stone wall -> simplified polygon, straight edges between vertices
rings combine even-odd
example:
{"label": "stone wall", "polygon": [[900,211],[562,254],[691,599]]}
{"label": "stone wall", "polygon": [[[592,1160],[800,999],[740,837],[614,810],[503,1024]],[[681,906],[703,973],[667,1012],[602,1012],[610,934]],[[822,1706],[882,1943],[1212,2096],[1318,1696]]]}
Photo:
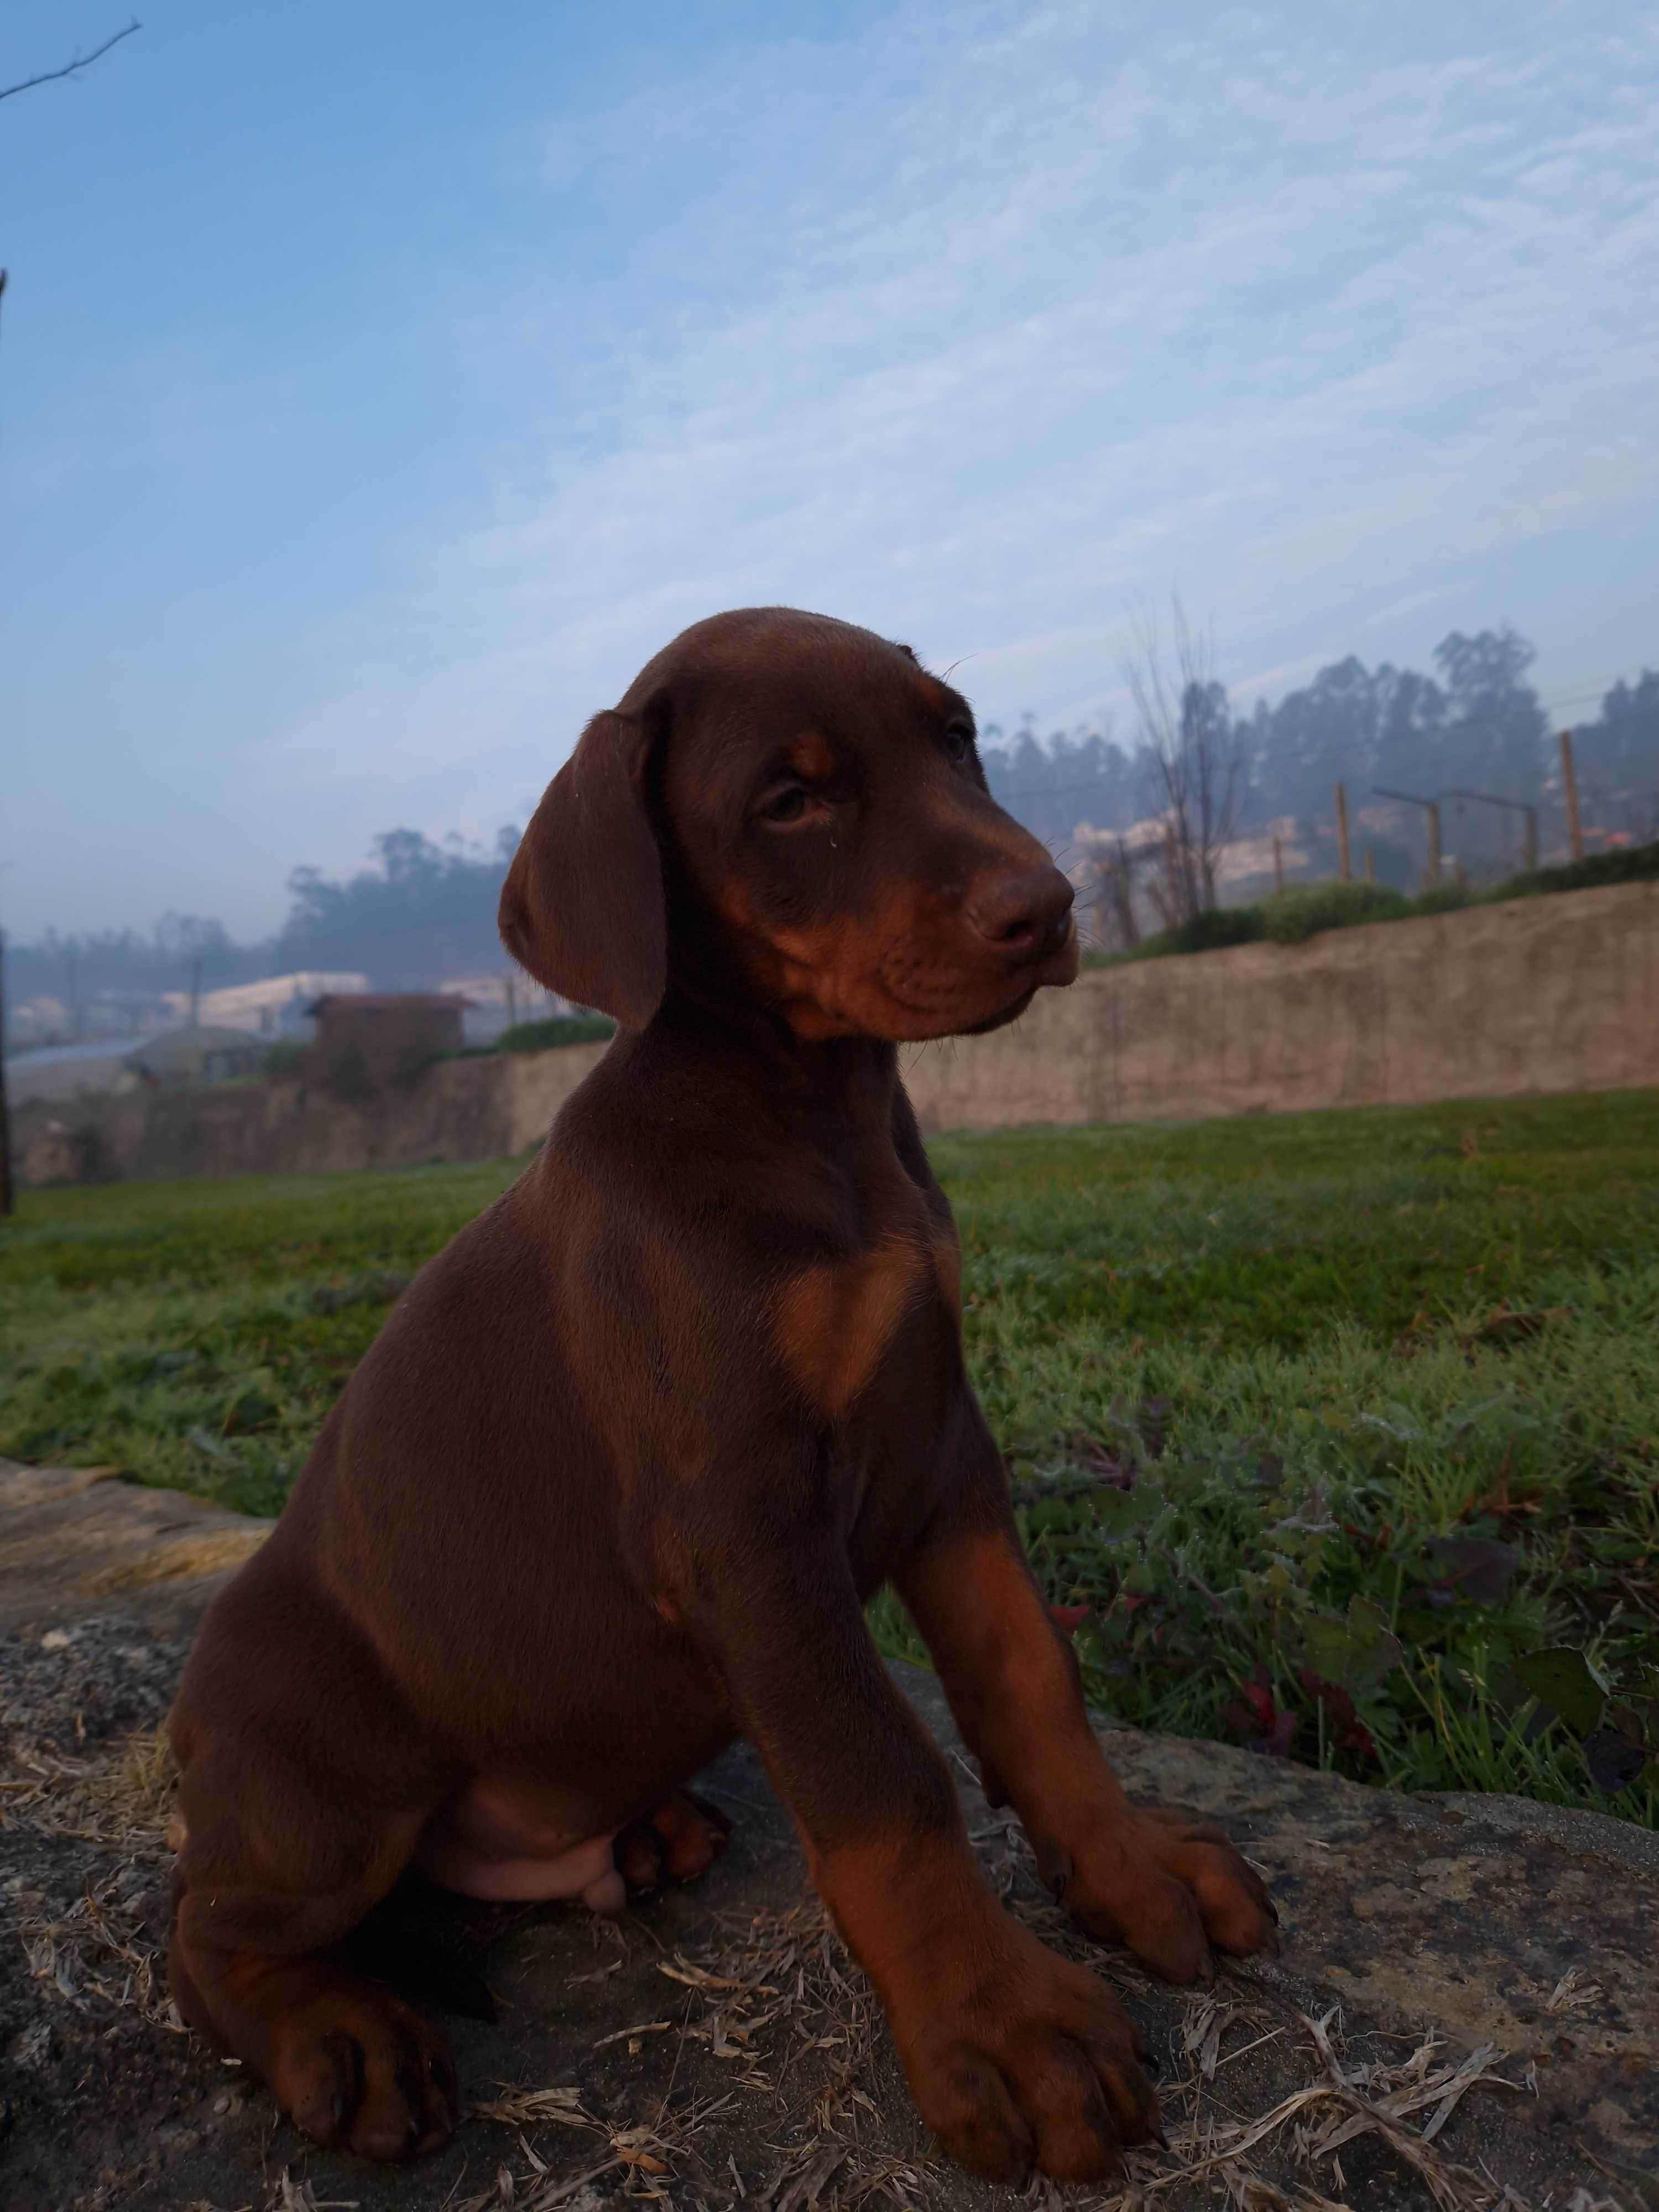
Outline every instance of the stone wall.
{"label": "stone wall", "polygon": [[[906,1048],[906,1079],[926,1130],[1169,1118],[1659,1085],[1659,883],[1571,893],[1324,934],[1298,946],[1258,945],[1089,972],[1068,992],[1044,992],[1018,1025],[989,1036]],[[518,1153],[534,1141],[607,1048],[603,1044],[438,1062],[410,1087],[354,1108],[284,1082],[27,1106],[13,1115],[15,1154],[24,1182],[391,1167]]]}
{"label": "stone wall", "polygon": [[906,1076],[925,1129],[981,1128],[1030,1123],[1203,1118],[1249,1113],[1659,1085],[1659,884],[1642,884],[1523,900],[1434,917],[1330,932],[1296,946],[1259,944],[1088,972],[1069,993],[1044,992],[1018,1024],[986,1037],[911,1048]]}
{"label": "stone wall", "polygon": [[534,1055],[491,1055],[436,1062],[410,1085],[353,1105],[291,1081],[145,1092],[24,1107],[12,1115],[14,1152],[25,1183],[186,1176],[340,1171],[496,1157],[522,1151],[545,1132],[560,1105],[600,1058],[605,1045],[568,1047]]}

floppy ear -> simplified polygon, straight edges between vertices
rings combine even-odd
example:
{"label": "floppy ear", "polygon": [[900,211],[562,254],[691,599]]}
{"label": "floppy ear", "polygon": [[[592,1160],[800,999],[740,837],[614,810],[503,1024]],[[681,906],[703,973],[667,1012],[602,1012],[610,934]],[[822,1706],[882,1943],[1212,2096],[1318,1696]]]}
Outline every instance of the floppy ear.
{"label": "floppy ear", "polygon": [[642,791],[652,718],[606,711],[590,720],[572,757],[550,784],[520,842],[504,883],[498,913],[499,933],[513,957],[544,987],[578,1004],[601,1009],[629,1030],[643,1029],[660,1001],[665,982],[665,915],[660,857]]}

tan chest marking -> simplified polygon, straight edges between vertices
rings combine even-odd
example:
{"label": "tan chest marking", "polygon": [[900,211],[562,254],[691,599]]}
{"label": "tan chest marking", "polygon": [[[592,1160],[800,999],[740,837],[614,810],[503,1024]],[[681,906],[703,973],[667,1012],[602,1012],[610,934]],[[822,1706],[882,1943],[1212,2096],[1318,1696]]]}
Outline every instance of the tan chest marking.
{"label": "tan chest marking", "polygon": [[844,1413],[870,1379],[905,1313],[927,1293],[933,1279],[929,1255],[911,1234],[902,1231],[888,1236],[869,1251],[846,1261],[816,1263],[793,1278],[781,1294],[777,1317],[777,1337],[784,1361],[814,1406],[835,1418]]}

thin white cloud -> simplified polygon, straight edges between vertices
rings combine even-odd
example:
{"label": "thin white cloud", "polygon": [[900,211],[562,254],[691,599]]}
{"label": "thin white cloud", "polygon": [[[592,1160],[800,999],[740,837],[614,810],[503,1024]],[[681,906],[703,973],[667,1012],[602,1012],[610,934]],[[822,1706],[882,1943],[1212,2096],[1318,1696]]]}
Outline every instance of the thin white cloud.
{"label": "thin white cloud", "polygon": [[[708,304],[669,314],[674,350],[653,346],[653,307],[641,299],[641,353],[623,368],[639,410],[631,437],[515,506],[477,545],[507,623],[542,625],[553,670],[595,617],[638,657],[657,641],[634,618],[701,609],[747,591],[817,598],[961,644],[1006,647],[1057,609],[1073,617],[1071,667],[1054,671],[1043,696],[1059,700],[1130,588],[1196,571],[1226,632],[1246,631],[1266,602],[1294,592],[1310,619],[1405,581],[1413,538],[1465,556],[1648,495],[1659,483],[1655,140],[1631,79],[1659,80],[1659,34],[1608,33],[1547,11],[1443,62],[1371,58],[1303,15],[1228,16],[1164,31],[1148,18],[1128,58],[1099,39],[1097,10],[1048,8],[940,52],[928,81],[865,104],[851,136],[837,105],[915,44],[927,9],[872,37],[878,52],[814,83],[797,52],[764,59],[751,79],[678,94],[597,124],[598,153],[645,143],[667,182],[711,143],[725,150],[715,183],[652,240],[644,279],[694,255]],[[757,149],[741,127],[757,111],[772,120]],[[780,148],[805,172],[791,191]]]}

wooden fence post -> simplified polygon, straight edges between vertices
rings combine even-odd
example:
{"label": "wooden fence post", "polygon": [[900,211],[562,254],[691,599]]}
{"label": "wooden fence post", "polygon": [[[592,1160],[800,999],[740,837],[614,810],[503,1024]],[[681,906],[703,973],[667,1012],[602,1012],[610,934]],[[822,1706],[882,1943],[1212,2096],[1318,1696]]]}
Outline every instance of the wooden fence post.
{"label": "wooden fence post", "polygon": [[1334,787],[1339,855],[1339,879],[1346,884],[1351,881],[1349,830],[1345,785],[1339,781]]}
{"label": "wooden fence post", "polygon": [[1570,731],[1564,730],[1559,734],[1562,773],[1569,832],[1571,856],[1574,862],[1583,860],[1583,848],[1576,781],[1572,736]]}

